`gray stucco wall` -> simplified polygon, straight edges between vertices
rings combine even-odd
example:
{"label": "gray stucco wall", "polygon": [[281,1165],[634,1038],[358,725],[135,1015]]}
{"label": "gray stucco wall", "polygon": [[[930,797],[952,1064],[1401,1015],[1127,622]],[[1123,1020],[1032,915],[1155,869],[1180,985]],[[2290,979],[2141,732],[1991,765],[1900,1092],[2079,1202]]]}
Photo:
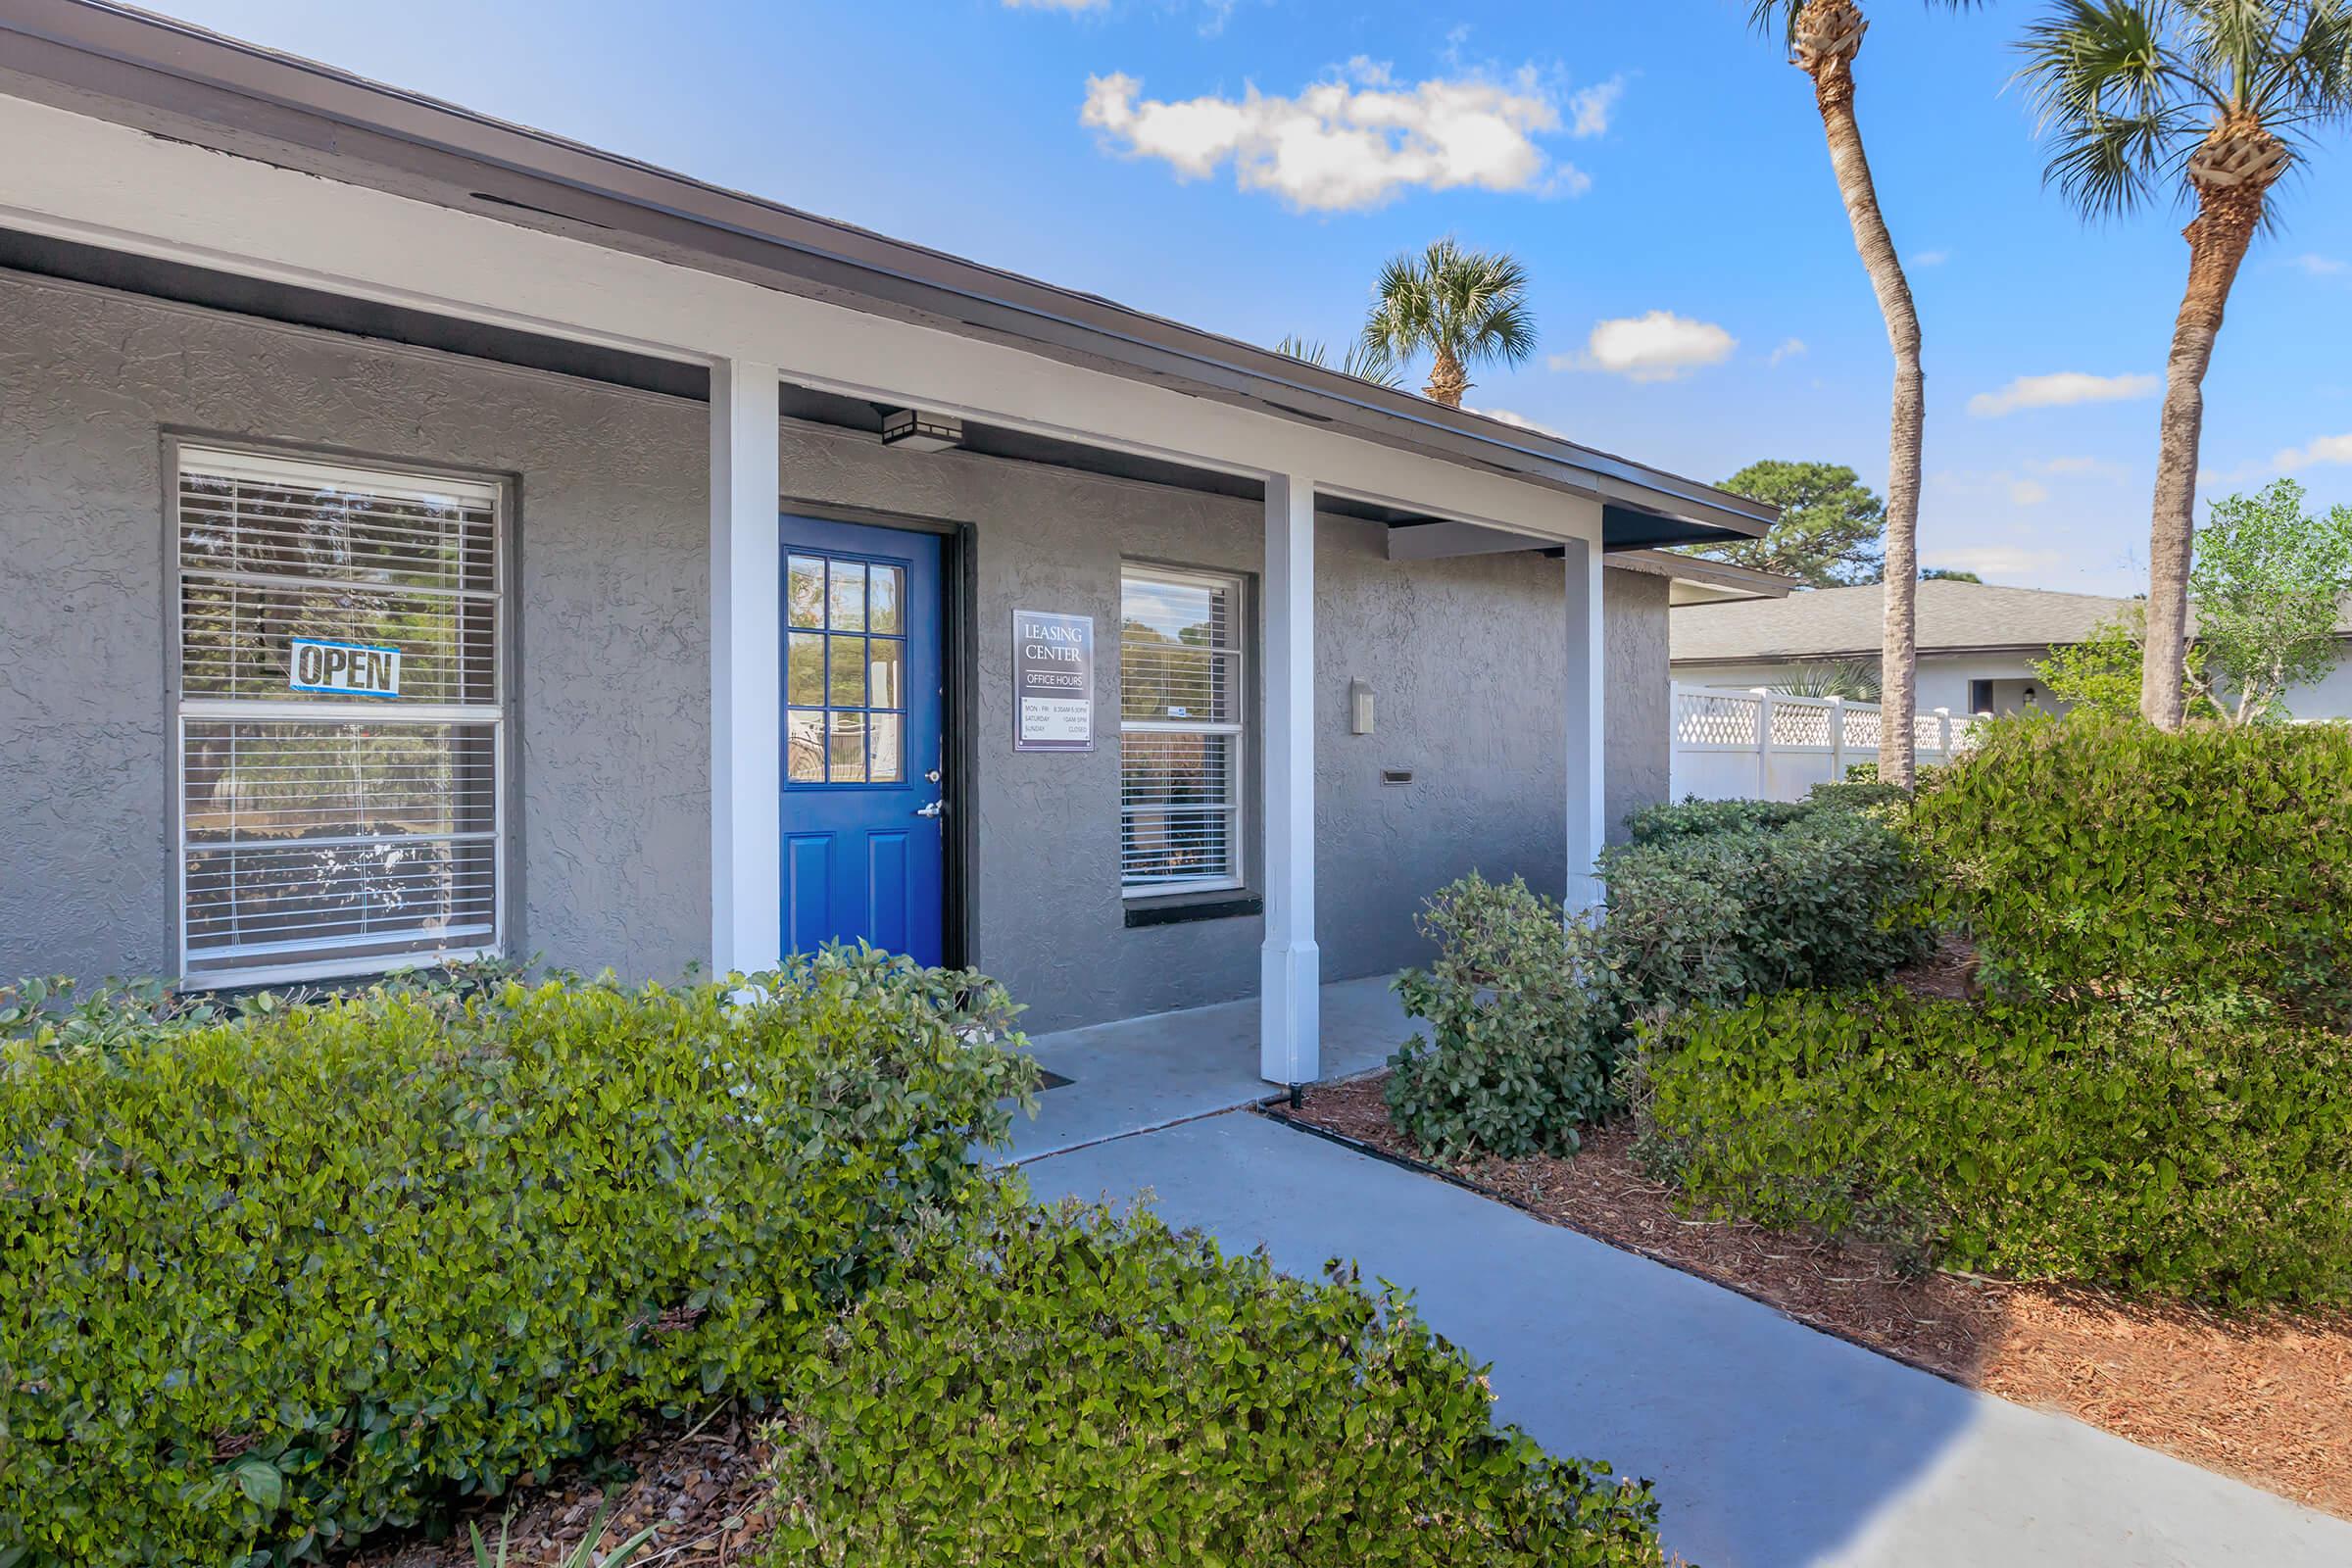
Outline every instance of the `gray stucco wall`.
{"label": "gray stucco wall", "polygon": [[[1317,526],[1317,938],[1327,980],[1387,972],[1429,956],[1412,919],[1424,896],[1473,869],[1498,880],[1521,874],[1538,890],[1557,896],[1565,881],[1565,574],[1561,564],[1532,555],[1470,556],[1410,564],[1387,561],[1383,527],[1330,516]],[[1375,731],[1364,738],[1349,734],[1349,678],[1367,679],[1377,699]],[[1411,770],[1410,785],[1384,785],[1384,769]]]}
{"label": "gray stucco wall", "polygon": [[1625,839],[1624,817],[1631,811],[1667,801],[1671,794],[1671,693],[1668,669],[1672,582],[1666,577],[1629,570],[1611,570],[1604,574],[1604,618],[1608,712],[1604,751],[1605,797],[1611,841]]}
{"label": "gray stucco wall", "polygon": [[[176,427],[507,472],[519,482],[516,733],[522,805],[509,850],[519,893],[514,951],[568,965],[665,978],[708,952],[708,592],[704,411],[697,405],[0,273],[0,519],[11,554],[0,591],[0,792],[19,808],[0,817],[0,974],[172,970],[161,432]],[[971,524],[974,538],[978,799],[973,961],[1006,981],[1040,1029],[1253,995],[1263,922],[1254,915],[1127,929],[1117,886],[1116,631],[1123,557],[1258,573],[1263,520],[1256,504],[973,456],[887,453],[867,438],[788,423],[779,434],[786,499]],[[1411,917],[1423,895],[1472,867],[1554,890],[1564,881],[1564,586],[1559,565],[1526,554],[1390,564],[1378,526],[1326,517],[1318,530],[1317,737],[1318,940],[1329,979],[1383,972],[1424,956]],[[1011,749],[1009,611],[1016,605],[1093,614],[1101,640],[1096,753],[1016,755]],[[1610,814],[1664,790],[1664,588],[1608,572]],[[1376,733],[1348,734],[1349,678],[1374,687]],[[1384,785],[1383,769],[1410,769],[1411,784]]]}
{"label": "gray stucco wall", "polygon": [[707,950],[709,925],[706,419],[699,406],[0,272],[0,975],[174,971],[166,676],[162,432],[169,428],[308,443],[363,454],[497,470],[519,478],[520,549],[515,553],[525,652],[512,696],[525,800],[509,854],[520,897],[511,947],[568,964],[667,977]]}

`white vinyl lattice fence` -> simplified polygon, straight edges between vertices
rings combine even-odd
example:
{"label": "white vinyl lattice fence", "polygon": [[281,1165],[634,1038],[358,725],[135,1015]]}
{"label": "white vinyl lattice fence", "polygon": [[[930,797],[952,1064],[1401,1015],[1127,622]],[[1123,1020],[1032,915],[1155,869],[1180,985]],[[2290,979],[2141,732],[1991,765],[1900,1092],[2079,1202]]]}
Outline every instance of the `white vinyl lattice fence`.
{"label": "white vinyl lattice fence", "polygon": [[[1799,800],[1817,783],[1843,779],[1848,763],[1876,761],[1881,739],[1881,710],[1874,704],[1778,694],[1765,690],[1717,689],[1675,683],[1672,690],[1671,798]],[[1916,762],[1922,767],[1946,761],[1968,745],[1974,721],[1939,709],[1916,715],[1914,734]]]}

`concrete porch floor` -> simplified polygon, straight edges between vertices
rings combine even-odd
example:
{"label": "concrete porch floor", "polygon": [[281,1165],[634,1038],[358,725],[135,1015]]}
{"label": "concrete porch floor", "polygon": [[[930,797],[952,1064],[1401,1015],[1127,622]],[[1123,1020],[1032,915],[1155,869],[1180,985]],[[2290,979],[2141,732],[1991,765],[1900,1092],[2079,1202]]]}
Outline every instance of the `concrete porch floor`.
{"label": "concrete porch floor", "polygon": [[[1035,1120],[1016,1117],[1008,1162],[1017,1163],[1263,1101],[1280,1090],[1259,1078],[1259,1003],[1252,999],[1123,1020],[1037,1036],[1030,1049],[1042,1066],[1073,1082],[1043,1094]],[[1392,976],[1382,975],[1321,987],[1321,1077],[1328,1081],[1378,1067],[1415,1031],[1392,989]]]}

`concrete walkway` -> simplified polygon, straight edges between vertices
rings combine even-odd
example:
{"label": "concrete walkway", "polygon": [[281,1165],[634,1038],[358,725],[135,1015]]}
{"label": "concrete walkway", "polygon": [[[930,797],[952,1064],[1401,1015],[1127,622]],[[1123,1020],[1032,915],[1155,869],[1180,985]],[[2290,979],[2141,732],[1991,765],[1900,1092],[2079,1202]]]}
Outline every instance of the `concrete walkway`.
{"label": "concrete walkway", "polygon": [[[1042,1066],[1073,1081],[1042,1095],[1036,1119],[1016,1118],[1010,1160],[1018,1162],[1132,1133],[1260,1102],[1281,1091],[1259,1077],[1259,1004],[1253,999],[1124,1020],[1038,1036],[1030,1050]],[[1379,1067],[1416,1029],[1402,1010],[1388,976],[1329,984],[1321,988],[1321,1076],[1328,1081]]]}
{"label": "concrete walkway", "polygon": [[1658,1483],[1666,1546],[1706,1568],[1868,1564],[1893,1568],[2296,1568],[2352,1565],[2352,1527],[2071,1420],[1975,1394],[1810,1330],[1749,1299],[1463,1191],[1243,1112],[1200,1118],[1029,1161],[1025,1172],[1039,1197],[1127,1198],[1149,1191],[1171,1221],[1204,1228],[1235,1249],[1264,1245],[1281,1267],[1305,1275],[1336,1255],[1413,1290],[1432,1326],[1494,1368],[1498,1411],[1556,1452],[1595,1457]]}

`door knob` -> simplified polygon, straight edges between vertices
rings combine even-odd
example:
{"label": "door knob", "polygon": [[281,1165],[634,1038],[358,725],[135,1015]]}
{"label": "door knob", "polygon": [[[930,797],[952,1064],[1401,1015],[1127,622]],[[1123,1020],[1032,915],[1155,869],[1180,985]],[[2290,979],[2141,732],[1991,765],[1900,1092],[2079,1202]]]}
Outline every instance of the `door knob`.
{"label": "door knob", "polygon": [[944,800],[930,803],[923,807],[916,808],[914,814],[927,818],[938,818],[943,814],[945,808]]}

